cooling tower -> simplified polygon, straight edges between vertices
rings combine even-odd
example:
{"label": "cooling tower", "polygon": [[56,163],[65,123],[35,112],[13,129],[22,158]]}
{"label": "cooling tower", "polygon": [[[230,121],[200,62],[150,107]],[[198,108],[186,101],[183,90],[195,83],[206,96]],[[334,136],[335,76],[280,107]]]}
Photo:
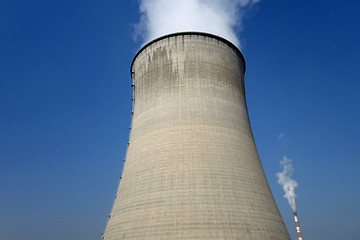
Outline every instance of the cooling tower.
{"label": "cooling tower", "polygon": [[168,35],[157,39],[144,46],[136,55],[131,66],[133,94],[133,108],[130,135],[125,161],[117,192],[104,234],[103,239],[108,240],[144,239],[149,240],[197,239],[210,240],[231,239],[262,240],[271,239],[275,240],[290,239],[268,184],[256,149],[248,116],[244,88],[245,61],[240,50],[228,41],[217,36],[203,33],[187,32]]}

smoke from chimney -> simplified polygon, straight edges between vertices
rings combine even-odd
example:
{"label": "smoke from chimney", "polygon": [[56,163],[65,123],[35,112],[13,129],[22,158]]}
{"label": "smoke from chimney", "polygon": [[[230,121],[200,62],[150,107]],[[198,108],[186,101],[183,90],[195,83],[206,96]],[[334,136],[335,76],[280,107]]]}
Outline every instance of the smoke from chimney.
{"label": "smoke from chimney", "polygon": [[281,172],[276,173],[277,179],[278,177],[278,182],[282,187],[285,192],[284,196],[288,201],[294,213],[295,211],[296,213],[296,207],[295,198],[297,197],[295,193],[295,189],[298,185],[298,183],[290,177],[294,173],[294,169],[292,165],[292,160],[284,156],[282,161],[281,159],[280,164],[283,167],[283,171]]}
{"label": "smoke from chimney", "polygon": [[180,32],[195,31],[211,33],[225,38],[235,44],[236,46],[241,47],[240,42],[235,33],[235,28],[240,31],[242,27],[242,20],[244,16],[244,10],[260,0],[140,0],[140,6],[141,18],[139,23],[136,27],[136,37],[141,37],[147,42],[158,37],[171,33]]}

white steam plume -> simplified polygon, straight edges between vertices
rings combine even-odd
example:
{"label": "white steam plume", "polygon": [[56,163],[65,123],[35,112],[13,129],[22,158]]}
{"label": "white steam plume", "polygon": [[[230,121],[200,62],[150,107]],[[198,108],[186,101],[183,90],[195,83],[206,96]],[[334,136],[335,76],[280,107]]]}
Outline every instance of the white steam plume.
{"label": "white steam plume", "polygon": [[136,37],[140,36],[147,42],[156,38],[170,33],[194,31],[211,33],[223,37],[240,47],[240,43],[235,33],[235,26],[241,31],[242,25],[242,20],[245,8],[261,0],[140,0],[140,6],[141,18],[139,23],[136,27]]}
{"label": "white steam plume", "polygon": [[294,171],[294,169],[292,165],[292,160],[284,156],[282,160],[281,159],[280,164],[283,168],[283,171],[281,172],[276,173],[277,179],[278,177],[278,182],[282,187],[285,192],[284,196],[288,201],[293,211],[296,211],[296,207],[295,198],[297,197],[295,193],[295,188],[299,185],[296,181],[291,178],[291,176]]}

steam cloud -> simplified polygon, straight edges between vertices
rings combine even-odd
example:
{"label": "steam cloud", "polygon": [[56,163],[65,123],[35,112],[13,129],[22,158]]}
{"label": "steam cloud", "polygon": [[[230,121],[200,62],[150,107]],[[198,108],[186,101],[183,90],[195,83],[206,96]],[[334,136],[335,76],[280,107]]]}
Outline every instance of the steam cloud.
{"label": "steam cloud", "polygon": [[147,42],[155,38],[171,33],[178,32],[195,31],[211,33],[225,38],[235,44],[236,46],[241,47],[240,42],[235,33],[235,26],[241,31],[242,25],[242,21],[245,9],[261,0],[140,0],[140,6],[141,18],[139,23],[136,27],[136,37],[140,36]]}
{"label": "steam cloud", "polygon": [[293,211],[296,211],[296,207],[295,198],[297,197],[295,193],[295,189],[298,185],[298,183],[290,177],[294,173],[294,169],[292,165],[292,160],[284,156],[282,160],[281,159],[280,164],[283,168],[283,171],[281,172],[276,173],[277,179],[278,177],[278,182],[282,187],[285,192],[284,196],[288,201]]}
{"label": "steam cloud", "polygon": [[277,138],[279,140],[283,139],[286,134],[284,133],[280,133]]}

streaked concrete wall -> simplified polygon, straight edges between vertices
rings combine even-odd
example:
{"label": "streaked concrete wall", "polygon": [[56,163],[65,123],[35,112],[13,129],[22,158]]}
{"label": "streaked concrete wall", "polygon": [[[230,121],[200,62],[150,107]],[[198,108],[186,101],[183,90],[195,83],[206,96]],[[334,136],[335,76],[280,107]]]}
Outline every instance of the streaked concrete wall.
{"label": "streaked concrete wall", "polygon": [[128,151],[116,198],[105,231],[104,240],[144,239],[163,240],[178,239],[233,239],[271,239],[275,240],[290,239],[267,182],[255,145],[248,117],[243,80],[245,65],[241,52],[228,41],[208,34],[196,33],[171,34],[156,40],[141,49],[134,59],[131,70],[133,79],[133,114]]}

